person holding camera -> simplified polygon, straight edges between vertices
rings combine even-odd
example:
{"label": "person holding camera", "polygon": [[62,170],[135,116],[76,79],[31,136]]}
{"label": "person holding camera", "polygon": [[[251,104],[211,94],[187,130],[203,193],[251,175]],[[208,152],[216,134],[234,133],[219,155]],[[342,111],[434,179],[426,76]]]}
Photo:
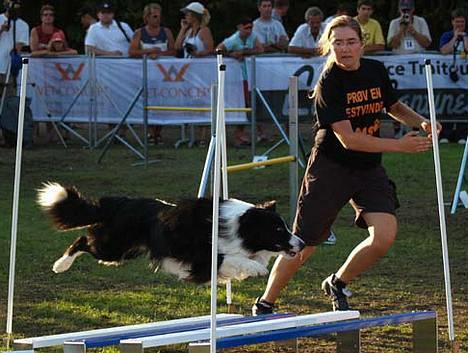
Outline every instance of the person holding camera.
{"label": "person holding camera", "polygon": [[422,52],[430,45],[432,41],[428,25],[424,18],[414,15],[415,8],[414,4],[414,0],[400,0],[399,5],[399,9],[401,16],[391,21],[388,32],[387,39],[387,44],[393,51],[404,54]]}
{"label": "person holding camera", "polygon": [[176,50],[183,51],[183,58],[196,58],[205,57],[213,54],[214,46],[214,41],[208,25],[210,18],[208,10],[199,2],[192,2],[180,10],[186,15],[181,21],[181,28],[176,39],[175,44]]}
{"label": "person holding camera", "polygon": [[[449,78],[455,82],[459,80],[458,66],[456,65],[457,55],[465,59],[468,52],[468,35],[466,27],[466,13],[462,8],[457,8],[451,12],[451,18],[452,30],[444,33],[441,35],[439,43],[439,49],[442,54],[453,54],[453,62],[450,68]],[[443,125],[443,130],[439,142],[441,143],[456,142],[465,145],[468,132],[468,124],[461,122],[458,123],[446,122]]]}
{"label": "person holding camera", "polygon": [[21,51],[23,47],[29,45],[29,27],[27,23],[18,17],[19,15],[19,3],[15,1],[7,1],[5,4],[5,12],[0,15],[0,81],[2,85],[2,95],[5,90],[5,96],[7,97],[16,95],[16,79],[14,69],[9,76],[8,84],[6,81],[8,75],[8,71],[12,63],[12,52],[16,53]]}
{"label": "person holding camera", "polygon": [[443,54],[449,54],[454,53],[463,55],[468,52],[468,34],[466,28],[466,14],[464,10],[459,8],[452,11],[451,16],[452,31],[444,32],[440,38],[439,45],[440,52]]}

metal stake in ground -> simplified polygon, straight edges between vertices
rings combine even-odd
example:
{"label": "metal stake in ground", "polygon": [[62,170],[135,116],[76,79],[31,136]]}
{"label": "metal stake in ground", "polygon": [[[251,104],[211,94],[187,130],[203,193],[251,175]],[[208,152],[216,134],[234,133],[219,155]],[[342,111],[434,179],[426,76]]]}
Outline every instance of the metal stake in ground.
{"label": "metal stake in ground", "polygon": [[449,260],[446,225],[443,194],[441,170],[440,163],[436,116],[432,78],[431,60],[427,59],[425,61],[425,68],[427,84],[429,108],[431,124],[431,128],[435,171],[438,203],[439,218],[441,237],[444,272],[445,283],[446,301],[448,321],[448,326],[449,340],[451,341],[453,352],[458,353],[459,351],[459,347],[455,340],[453,317],[452,294],[451,288]]}

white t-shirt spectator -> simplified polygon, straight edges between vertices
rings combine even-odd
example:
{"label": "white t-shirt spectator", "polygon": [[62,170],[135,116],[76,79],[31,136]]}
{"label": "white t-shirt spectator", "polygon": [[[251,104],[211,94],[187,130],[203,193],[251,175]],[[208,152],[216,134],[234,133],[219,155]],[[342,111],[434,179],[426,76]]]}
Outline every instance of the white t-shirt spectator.
{"label": "white t-shirt spectator", "polygon": [[259,18],[253,22],[253,32],[259,40],[261,44],[265,45],[276,44],[279,42],[281,36],[288,38],[287,34],[284,27],[281,22],[273,19],[265,21]]}
{"label": "white t-shirt spectator", "polygon": [[[107,51],[120,51],[123,56],[128,56],[128,51],[130,43],[127,40],[122,31],[114,19],[111,25],[105,26],[100,22],[91,25],[85,39],[85,45],[90,46]],[[127,23],[119,22],[130,40],[132,39],[134,32]]]}
{"label": "white t-shirt spectator", "polygon": [[[413,53],[425,51],[425,48],[422,47],[410,33],[406,33],[401,40],[399,47],[393,49],[393,51],[400,53]],[[421,34],[425,36],[432,41],[430,33],[429,28],[425,19],[421,17],[417,16],[413,16],[413,26],[416,31]],[[390,43],[391,38],[392,38],[397,34],[399,30],[401,17],[394,19],[390,22],[387,38],[387,43]]]}
{"label": "white t-shirt spectator", "polygon": [[[14,46],[13,39],[13,20],[10,24],[10,28],[9,31],[3,31],[0,35],[0,74],[6,74],[9,61],[10,63],[10,53]],[[16,19],[16,43],[21,43],[26,46],[29,45],[29,27],[27,23],[20,19]],[[0,25],[4,24],[8,22],[8,18],[4,14],[0,14]]]}
{"label": "white t-shirt spectator", "polygon": [[297,47],[302,48],[317,48],[319,40],[323,33],[325,29],[325,24],[322,22],[321,27],[316,39],[315,39],[310,30],[310,26],[306,23],[303,23],[297,28],[295,33],[289,44],[289,46]]}

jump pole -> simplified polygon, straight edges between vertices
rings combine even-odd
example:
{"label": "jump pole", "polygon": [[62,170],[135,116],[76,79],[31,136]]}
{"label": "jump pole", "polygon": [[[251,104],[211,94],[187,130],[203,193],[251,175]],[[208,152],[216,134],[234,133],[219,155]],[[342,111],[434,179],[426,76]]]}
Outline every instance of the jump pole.
{"label": "jump pole", "polygon": [[430,115],[434,162],[436,182],[438,205],[439,219],[442,249],[444,272],[445,286],[446,302],[448,321],[448,329],[449,339],[452,345],[452,349],[454,353],[459,353],[459,347],[455,340],[453,317],[452,294],[451,288],[450,271],[448,248],[447,239],[446,223],[444,205],[442,181],[440,162],[440,156],[439,151],[435,105],[433,87],[431,61],[427,58],[425,61],[425,69],[427,84],[429,108]]}
{"label": "jump pole", "polygon": [[19,205],[20,180],[21,176],[22,148],[24,124],[24,117],[25,111],[28,70],[28,58],[23,58],[22,61],[23,64],[21,77],[20,102],[18,116],[17,141],[16,146],[15,176],[14,181],[13,206],[12,211],[11,241],[10,248],[9,282],[8,293],[7,316],[6,332],[8,336],[8,342],[7,344],[9,347],[12,333],[13,313],[14,285],[15,281],[16,246],[17,242],[18,211]]}

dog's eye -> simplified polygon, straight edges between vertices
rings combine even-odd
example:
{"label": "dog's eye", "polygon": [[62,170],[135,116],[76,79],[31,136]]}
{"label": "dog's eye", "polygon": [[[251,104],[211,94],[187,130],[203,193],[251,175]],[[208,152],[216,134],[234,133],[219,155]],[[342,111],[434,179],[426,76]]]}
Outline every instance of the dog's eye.
{"label": "dog's eye", "polygon": [[283,230],[283,228],[281,227],[277,227],[276,230],[276,232],[282,232]]}

